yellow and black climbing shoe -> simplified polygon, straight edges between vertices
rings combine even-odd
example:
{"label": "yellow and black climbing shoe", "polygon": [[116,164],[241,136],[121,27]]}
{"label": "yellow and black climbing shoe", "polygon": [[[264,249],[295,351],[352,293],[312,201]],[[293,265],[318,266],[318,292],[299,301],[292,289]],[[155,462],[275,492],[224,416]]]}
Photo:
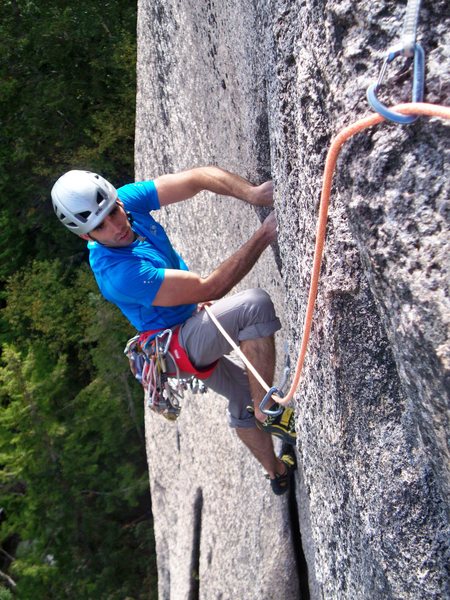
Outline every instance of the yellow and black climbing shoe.
{"label": "yellow and black climbing shoe", "polygon": [[[296,445],[296,435],[294,410],[291,408],[284,408],[283,412],[277,416],[269,415],[264,422],[256,420],[256,424],[258,428],[277,437],[282,439],[286,443],[292,445]],[[254,409],[248,405],[247,410],[252,414],[254,414]],[[274,405],[271,409],[276,409],[278,405]]]}
{"label": "yellow and black climbing shoe", "polygon": [[293,472],[297,466],[295,454],[291,446],[287,445],[285,450],[283,450],[280,459],[284,464],[286,468],[285,473],[276,475],[273,479],[268,476],[270,475],[265,476],[270,480],[272,491],[277,495],[283,495],[288,491],[293,474]]}

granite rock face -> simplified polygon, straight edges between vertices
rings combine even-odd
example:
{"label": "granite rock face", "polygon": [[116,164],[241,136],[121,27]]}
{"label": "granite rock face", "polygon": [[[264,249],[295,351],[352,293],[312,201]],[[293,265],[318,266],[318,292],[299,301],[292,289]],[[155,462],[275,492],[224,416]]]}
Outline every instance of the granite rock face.
{"label": "granite rock face", "polygon": [[[408,127],[384,123],[352,139],[343,149],[335,178],[324,259],[312,335],[301,384],[295,399],[299,438],[296,501],[272,497],[259,467],[225,423],[225,400],[212,394],[188,397],[180,419],[174,425],[147,414],[148,455],[158,557],[160,599],[257,599],[310,597],[314,599],[442,598],[448,596],[449,533],[448,372],[450,357],[448,337],[448,181],[445,175],[445,142],[448,125],[425,118]],[[377,77],[385,51],[399,39],[405,5],[394,2],[340,2],[269,0],[242,1],[140,0],[138,24],[139,41],[136,158],[136,179],[212,163],[236,172],[257,183],[270,176],[275,180],[279,243],[274,252],[268,251],[240,287],[263,287],[271,294],[284,327],[278,341],[289,340],[292,360],[296,359],[307,297],[324,160],[330,140],[341,128],[370,113],[364,91]],[[250,236],[262,215],[238,200],[205,197],[165,210],[161,217],[174,243],[194,270],[206,274]],[[426,52],[426,101],[444,104],[449,90],[448,22],[445,1],[439,0],[420,12],[419,38]],[[410,77],[387,79],[386,103],[409,100]],[[403,62],[389,66],[391,76]]]}

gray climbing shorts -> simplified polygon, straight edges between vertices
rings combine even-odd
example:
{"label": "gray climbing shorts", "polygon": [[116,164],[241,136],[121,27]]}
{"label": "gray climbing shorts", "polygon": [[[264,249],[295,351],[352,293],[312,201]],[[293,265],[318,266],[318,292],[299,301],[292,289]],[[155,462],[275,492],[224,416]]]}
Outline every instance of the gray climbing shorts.
{"label": "gray climbing shorts", "polygon": [[[218,359],[218,364],[210,377],[204,381],[207,387],[228,399],[228,415],[230,427],[248,428],[255,427],[254,417],[249,414],[246,407],[252,403],[247,373],[244,365],[238,357],[228,356],[233,349],[218,330],[206,312],[202,310],[191,317],[180,328],[179,340],[194,365],[198,368],[205,367]],[[276,315],[273,304],[268,294],[263,289],[250,289],[220,300],[214,303],[210,309],[236,344],[242,341],[270,336],[282,327]]]}

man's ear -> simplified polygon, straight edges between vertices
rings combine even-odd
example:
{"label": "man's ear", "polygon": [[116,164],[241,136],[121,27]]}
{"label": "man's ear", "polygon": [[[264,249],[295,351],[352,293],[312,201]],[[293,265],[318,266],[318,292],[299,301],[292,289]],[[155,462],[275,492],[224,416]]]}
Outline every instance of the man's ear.
{"label": "man's ear", "polygon": [[79,237],[87,241],[89,241],[93,239],[87,234],[79,234]]}

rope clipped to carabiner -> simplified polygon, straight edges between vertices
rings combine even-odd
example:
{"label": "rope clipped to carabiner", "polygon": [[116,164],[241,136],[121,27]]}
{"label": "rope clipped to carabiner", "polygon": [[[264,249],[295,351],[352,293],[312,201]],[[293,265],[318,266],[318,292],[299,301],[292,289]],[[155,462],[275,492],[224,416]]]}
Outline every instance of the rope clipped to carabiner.
{"label": "rope clipped to carabiner", "polygon": [[416,40],[418,20],[421,0],[408,0],[405,15],[403,29],[400,42],[389,49],[381,69],[377,82],[370,85],[367,91],[367,98],[369,103],[374,110],[385,118],[393,122],[400,124],[409,124],[414,122],[419,117],[416,115],[403,115],[388,108],[378,99],[377,94],[384,78],[388,65],[398,57],[404,57],[407,59],[405,64],[400,73],[405,72],[413,61],[412,102],[422,102],[424,94],[425,70],[425,54],[421,45]]}

